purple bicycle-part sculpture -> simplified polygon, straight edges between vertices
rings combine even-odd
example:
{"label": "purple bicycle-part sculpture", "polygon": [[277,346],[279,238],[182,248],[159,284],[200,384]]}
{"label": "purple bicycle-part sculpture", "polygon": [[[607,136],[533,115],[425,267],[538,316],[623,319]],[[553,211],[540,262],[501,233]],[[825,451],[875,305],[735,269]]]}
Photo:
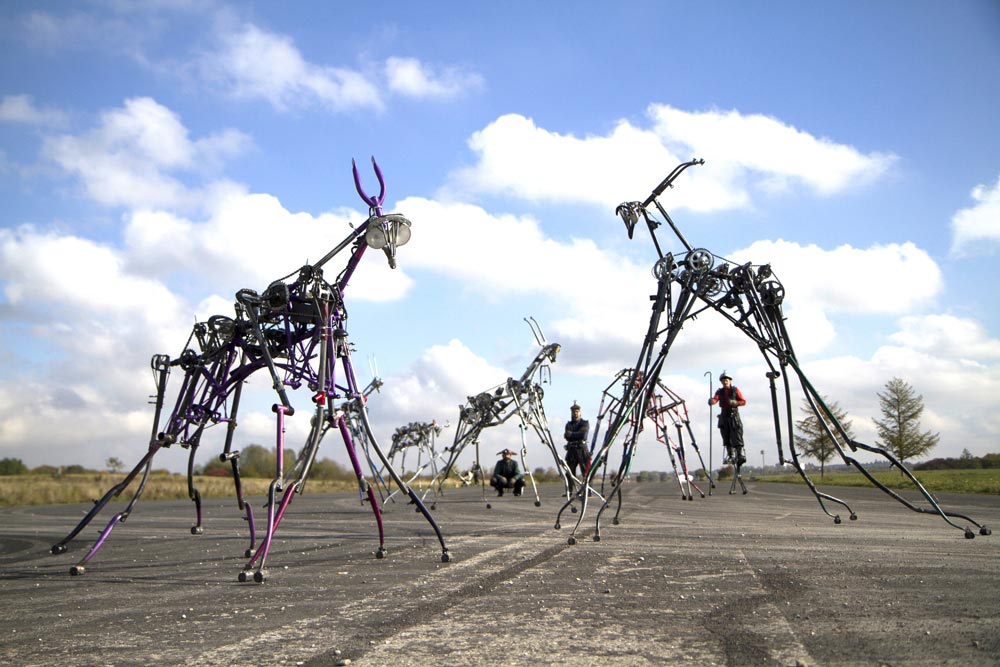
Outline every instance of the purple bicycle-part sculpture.
{"label": "purple bicycle-part sculpture", "polygon": [[[620,407],[610,421],[598,455],[603,456],[621,432],[626,442],[634,442],[642,421],[632,416],[647,414],[668,354],[684,324],[707,310],[716,311],[758,345],[767,365],[779,465],[786,463],[782,437],[783,414],[791,462],[818,501],[822,510],[839,524],[842,518],[828,509],[827,503],[843,506],[853,521],[857,516],[844,501],[818,490],[800,463],[795,444],[789,371],[795,375],[811,408],[845,463],[857,469],[875,486],[912,511],[936,515],[971,539],[976,534],[970,526],[961,527],[955,520],[960,518],[976,527],[980,535],[991,535],[990,529],[967,516],[944,510],[902,462],[887,450],[852,439],[801,369],[791,344],[782,308],[786,290],[768,265],[739,264],[689,244],[658,199],[687,168],[705,163],[699,159],[680,164],[641,202],[627,202],[617,206],[616,213],[623,220],[630,240],[640,222],[645,223],[658,256],[652,271],[657,284],[649,326],[636,363],[624,385]],[[884,457],[909,478],[927,504],[914,504],[881,483],[850,454],[860,450]],[[665,221],[684,249],[676,254],[664,251],[656,234]],[[600,517],[614,496],[622,494],[619,483],[597,513],[594,541],[600,541]],[[625,454],[617,478],[623,480],[629,471],[630,453]],[[581,515],[570,539],[572,545],[588,504],[584,495]],[[780,408],[776,379],[782,378],[783,402]],[[666,324],[661,328],[661,318],[666,317]]]}
{"label": "purple bicycle-part sculpture", "polygon": [[[549,449],[563,478],[567,497],[569,486],[567,475],[571,474],[567,465],[556,448],[549,428],[542,401],[544,394],[541,384],[551,380],[551,364],[555,362],[561,347],[558,343],[547,343],[537,322],[532,318],[525,318],[537,342],[541,349],[519,379],[508,378],[507,382],[469,398],[467,404],[459,406],[460,416],[452,446],[446,449],[449,453],[449,459],[437,480],[439,491],[465,448],[473,444],[475,448],[475,460],[481,465],[479,436],[484,429],[501,425],[516,415],[520,419],[522,438],[522,464],[531,482],[535,495],[535,505],[540,506],[541,502],[533,476],[529,467],[524,464],[524,432],[529,424],[543,444]],[[491,505],[486,498],[486,479],[489,469],[484,467],[484,473],[481,477],[483,500],[490,509]]]}
{"label": "purple bicycle-part sculpture", "polygon": [[[91,548],[70,572],[80,575],[116,526],[129,518],[144,489],[154,456],[160,449],[177,445],[188,449],[188,491],[197,512],[192,534],[202,533],[201,498],[193,479],[195,454],[206,428],[226,424],[225,444],[220,459],[231,463],[237,502],[249,525],[250,542],[239,580],[262,582],[266,579],[265,563],[276,531],[294,495],[302,492],[324,433],[333,428],[340,432],[362,491],[374,512],[379,534],[378,559],[386,555],[380,505],[371,486],[364,477],[344,408],[336,408],[338,398],[350,405],[377,458],[434,529],[442,550],[441,561],[451,560],[440,529],[418,497],[393,470],[374,437],[364,404],[365,393],[355,377],[345,323],[347,318],[343,293],[367,248],[382,250],[394,269],[397,248],[409,241],[411,222],[399,214],[383,214],[381,208],[386,186],[377,162],[371,160],[381,190],[377,196],[368,196],[363,190],[356,165],[351,161],[356,190],[369,207],[369,217],[317,263],[301,267],[297,272],[271,283],[261,294],[246,288],[236,293],[235,317],[217,315],[195,325],[182,354],[176,359],[156,354],[151,362],[156,382],[154,419],[148,451],[122,481],[109,490],[66,537],[50,549],[55,555],[65,552],[69,543],[114,499],[121,495],[138,476],[138,485],[126,507],[111,518]],[[272,408],[276,416],[275,474],[268,490],[266,528],[258,546],[253,511],[243,495],[239,471],[239,451],[232,448],[243,384],[252,374],[267,369],[279,401]],[[287,392],[304,386],[312,393],[313,413],[310,433],[299,457],[286,472],[284,462],[284,421],[295,414]],[[175,368],[183,373],[183,380],[163,430],[159,428],[169,373]],[[350,248],[346,266],[332,283],[324,279],[323,268],[334,256]]]}

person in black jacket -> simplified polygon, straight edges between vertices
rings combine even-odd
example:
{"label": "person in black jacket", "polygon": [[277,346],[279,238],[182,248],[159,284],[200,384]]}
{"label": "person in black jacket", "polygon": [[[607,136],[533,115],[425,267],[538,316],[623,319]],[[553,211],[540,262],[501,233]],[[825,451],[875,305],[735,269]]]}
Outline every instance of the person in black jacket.
{"label": "person in black jacket", "polygon": [[496,463],[490,483],[497,491],[498,498],[504,496],[504,490],[512,488],[514,496],[520,496],[525,483],[517,461],[512,458],[514,452],[508,449],[506,449],[500,452],[502,458]]}
{"label": "person in black jacket", "polygon": [[[566,452],[565,460],[571,473],[581,480],[587,474],[589,465],[589,453],[587,443],[589,431],[589,422],[581,417],[581,408],[575,401],[571,407],[571,420],[566,423],[564,437],[567,442],[565,446]],[[571,494],[575,489],[575,484],[572,478],[569,478],[569,489]]]}

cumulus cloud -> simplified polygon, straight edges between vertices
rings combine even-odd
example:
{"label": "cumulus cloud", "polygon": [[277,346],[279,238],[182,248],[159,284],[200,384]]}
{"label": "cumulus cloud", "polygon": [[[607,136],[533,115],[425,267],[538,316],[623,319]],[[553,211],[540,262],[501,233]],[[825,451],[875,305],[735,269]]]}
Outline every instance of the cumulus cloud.
{"label": "cumulus cloud", "polygon": [[[287,211],[272,195],[235,193],[219,200],[205,219],[195,221],[159,210],[140,210],[129,215],[124,233],[129,262],[137,272],[172,273],[190,279],[196,277],[236,290],[243,286],[262,291],[272,280],[295,272],[306,263],[316,263],[352,233],[351,223],[361,223],[365,215],[345,211],[341,214],[328,213],[317,216]],[[374,301],[390,301],[403,297],[414,282],[402,269],[390,269],[381,253],[367,251],[376,255],[360,264],[350,284],[350,298]],[[331,280],[340,271],[350,250],[346,249],[323,267]],[[302,239],[317,240],[304,250]]]}
{"label": "cumulus cloud", "polygon": [[464,71],[454,67],[446,67],[439,73],[426,64],[414,58],[389,57],[385,64],[385,75],[389,89],[403,96],[418,98],[430,98],[451,99],[469,90],[479,89],[483,84],[483,78],[476,73]]}
{"label": "cumulus cloud", "polygon": [[202,206],[221,193],[237,187],[222,180],[197,187],[188,186],[182,178],[185,173],[202,173],[245,151],[251,144],[250,138],[238,131],[230,129],[193,141],[177,115],[151,98],[128,99],[123,107],[102,113],[99,126],[82,135],[63,135],[46,138],[43,147],[43,155],[80,180],[87,196],[102,204],[134,208],[153,207],[195,208]]}
{"label": "cumulus cloud", "polygon": [[830,139],[814,136],[771,117],[758,114],[745,115],[735,110],[695,112],[682,111],[667,105],[653,104],[648,111],[654,123],[654,130],[665,145],[682,147],[733,175],[734,180],[746,181],[748,186],[763,190],[786,189],[801,183],[820,195],[828,195],[846,190],[881,176],[897,158],[893,154],[874,152],[867,155],[850,146],[839,144]]}
{"label": "cumulus cloud", "polygon": [[13,95],[3,97],[0,101],[0,122],[18,123],[27,125],[56,126],[64,125],[68,119],[67,114],[61,110],[48,108],[39,108],[35,104],[31,95]]}
{"label": "cumulus cloud", "polygon": [[[695,157],[705,158],[712,168],[685,173],[685,189],[671,193],[671,207],[707,211],[743,208],[751,204],[754,194],[767,194],[799,185],[825,195],[849,189],[884,174],[896,157],[880,153],[863,154],[852,147],[815,137],[768,117],[731,112],[683,112],[664,105],[650,105],[651,128],[638,128],[622,120],[606,135],[578,137],[537,127],[532,119],[516,114],[503,115],[469,138],[469,147],[477,156],[477,164],[452,174],[453,186],[468,192],[500,193],[533,201],[582,202],[608,207],[644,195],[635,191],[635,184],[648,181],[650,173],[666,175],[673,166]],[[658,184],[650,181],[650,191]]]}
{"label": "cumulus cloud", "polygon": [[974,206],[962,209],[955,213],[951,221],[952,234],[951,255],[955,257],[977,254],[993,253],[1000,245],[1000,177],[993,187],[979,184],[970,193],[976,203]]}
{"label": "cumulus cloud", "polygon": [[419,99],[451,99],[483,87],[482,75],[454,66],[436,67],[412,57],[388,57],[381,68],[324,65],[308,60],[290,37],[247,23],[235,29],[221,28],[218,32],[219,47],[200,60],[199,67],[209,81],[219,84],[233,96],[246,99],[264,99],[280,113],[318,107],[334,112],[344,112],[357,109],[385,110],[387,94]]}
{"label": "cumulus cloud", "polygon": [[793,307],[799,301],[815,305],[827,312],[901,314],[929,304],[942,292],[944,285],[941,270],[927,252],[910,242],[874,245],[868,248],[856,248],[846,243],[829,251],[814,244],[803,245],[778,239],[758,241],[746,248],[733,253],[732,259],[740,263],[750,261],[756,264],[769,264],[785,288],[786,303]]}
{"label": "cumulus cloud", "polygon": [[319,65],[308,61],[288,36],[267,31],[249,23],[235,31],[221,33],[219,48],[202,59],[201,66],[209,80],[221,83],[232,95],[243,98],[263,98],[280,112],[317,104],[334,112],[358,108],[383,109],[384,103],[376,84],[362,72],[348,68]]}
{"label": "cumulus cloud", "polygon": [[934,314],[921,316],[905,316],[900,321],[900,330],[888,337],[894,342],[911,350],[950,358],[955,361],[975,366],[982,361],[1000,360],[1000,341],[990,338],[980,323],[946,314]]}

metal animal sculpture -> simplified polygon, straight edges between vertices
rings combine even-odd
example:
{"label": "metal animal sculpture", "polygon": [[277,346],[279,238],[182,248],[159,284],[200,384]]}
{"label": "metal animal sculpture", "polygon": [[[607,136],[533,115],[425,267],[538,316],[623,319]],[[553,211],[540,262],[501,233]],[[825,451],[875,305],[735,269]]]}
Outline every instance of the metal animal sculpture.
{"label": "metal animal sculpture", "polygon": [[[695,484],[688,468],[684,444],[684,431],[688,434],[691,444],[699,459],[703,473],[709,481],[709,496],[714,485],[706,469],[692,429],[684,399],[658,380],[645,410],[644,417],[653,423],[657,441],[665,446],[684,500],[693,500],[693,488],[704,498],[705,494],[699,486]],[[611,445],[606,436],[603,447],[599,449],[597,445],[602,423],[606,417],[611,424],[617,421],[623,408],[622,396],[626,395],[625,384],[639,380],[632,369],[623,369],[603,392],[591,445],[592,465],[602,467],[602,478],[600,489],[603,494],[607,477],[608,451]],[[630,427],[623,445],[623,466],[611,476],[610,484],[614,489],[621,483],[630,466],[636,450],[638,436],[644,429],[643,419],[633,410],[627,418]],[[557,516],[555,528],[560,529],[562,512],[569,506],[575,513],[574,500],[583,498],[580,493],[564,504]],[[613,523],[618,524],[622,505],[621,494],[617,492],[618,504]],[[671,438],[668,422],[676,429],[676,439]],[[605,451],[597,459],[592,458],[594,451]],[[575,538],[571,538],[571,543],[575,543]]]}
{"label": "metal animal sculpture", "polygon": [[[843,500],[818,490],[801,464],[795,446],[790,377],[795,375],[811,408],[844,461],[861,472],[872,484],[912,511],[940,516],[949,526],[962,530],[968,539],[977,535],[970,526],[961,527],[955,519],[967,521],[982,535],[990,535],[990,529],[967,516],[944,510],[934,497],[890,451],[853,440],[807,378],[799,364],[786,329],[782,307],[786,291],[768,264],[737,263],[689,244],[658,199],[687,168],[705,163],[699,159],[679,164],[643,201],[625,202],[615,209],[625,224],[630,240],[638,224],[643,223],[650,234],[657,256],[652,272],[657,284],[649,326],[636,363],[624,385],[621,406],[610,423],[598,455],[603,457],[617,436],[625,431],[625,442],[634,441],[641,421],[633,416],[647,414],[669,351],[685,323],[706,311],[714,310],[756,343],[767,363],[776,441],[780,465],[786,462],[782,438],[783,416],[791,462],[828,516],[839,524],[842,518],[828,509],[827,503],[843,506],[852,520],[858,517]],[[913,484],[926,503],[917,505],[881,483],[851,454],[859,450],[879,455],[894,464]],[[683,247],[678,253],[664,251],[656,232],[665,222]],[[620,497],[622,487],[618,484],[597,513],[594,540],[600,540],[600,517],[614,496]],[[617,474],[621,480],[627,475],[631,459],[625,455]],[[775,380],[782,378],[782,401]],[[574,535],[585,514],[581,512]],[[586,511],[586,494],[582,505]]]}
{"label": "metal animal sculpture", "polygon": [[[302,491],[324,435],[330,428],[340,431],[362,493],[371,506],[378,526],[379,545],[375,555],[381,559],[386,553],[380,507],[374,491],[364,477],[346,416],[352,412],[375,454],[400,489],[408,495],[436,532],[444,561],[451,560],[439,527],[418,497],[395,472],[376,441],[363,403],[368,389],[359,387],[351,360],[352,345],[348,341],[344,292],[367,248],[383,251],[391,268],[395,268],[397,249],[409,240],[411,224],[402,214],[381,212],[386,185],[374,157],[372,163],[380,188],[378,196],[368,196],[362,188],[356,165],[351,161],[356,190],[369,207],[369,217],[315,264],[307,264],[286,277],[272,282],[261,294],[246,288],[236,293],[235,316],[216,315],[196,325],[182,353],[175,359],[156,354],[151,360],[157,387],[153,424],[148,450],[123,480],[108,491],[66,537],[50,549],[57,555],[114,499],[123,494],[137,477],[139,482],[126,508],[113,516],[85,556],[70,571],[82,575],[87,564],[105,542],[115,527],[129,518],[146,485],[154,456],[161,450],[175,445],[189,449],[188,488],[197,513],[193,534],[202,533],[201,498],[193,479],[195,454],[205,430],[220,424],[227,428],[221,460],[231,462],[238,506],[245,512],[250,531],[250,544],[239,580],[265,581],[267,557],[276,531],[294,495]],[[276,417],[275,475],[268,489],[266,529],[258,547],[253,513],[243,494],[239,470],[239,451],[232,448],[243,385],[252,374],[264,370],[270,375],[278,401],[271,407]],[[304,386],[310,391],[313,410],[310,433],[296,462],[286,471],[284,459],[285,420],[295,414],[288,392]],[[159,429],[169,374],[177,369],[184,377],[163,431]],[[335,255],[350,249],[345,267],[332,282],[324,278],[324,267]],[[345,399],[344,407],[337,407],[337,399]]]}
{"label": "metal animal sculpture", "polygon": [[[535,495],[535,505],[540,506],[541,502],[531,470],[525,463],[526,446],[524,438],[525,425],[530,425],[541,441],[551,451],[568,493],[570,472],[565,461],[556,448],[549,428],[542,401],[544,393],[540,384],[546,382],[551,376],[550,364],[554,363],[561,348],[558,343],[547,343],[536,321],[525,317],[541,349],[519,379],[509,378],[506,383],[468,398],[468,404],[460,406],[460,416],[452,446],[448,449],[449,459],[439,478],[438,486],[449,474],[463,450],[470,445],[475,445],[477,463],[482,461],[479,449],[479,436],[484,429],[501,425],[516,415],[521,423],[521,462],[530,479]],[[485,503],[485,475],[482,475],[483,499]]]}
{"label": "metal animal sculpture", "polygon": [[[400,459],[398,469],[405,472],[407,469],[405,463],[407,452],[413,450],[417,451],[417,461],[416,466],[406,483],[413,484],[428,467],[431,469],[432,479],[436,480],[440,473],[438,462],[444,462],[444,452],[438,452],[435,446],[437,438],[442,432],[445,427],[433,422],[413,422],[397,428],[392,437],[392,444],[387,458],[394,463],[398,454]],[[426,487],[421,495],[421,499],[425,500],[428,493],[436,487],[432,481]],[[393,498],[398,490],[389,494],[386,500]],[[435,505],[432,501],[431,509],[435,509]]]}

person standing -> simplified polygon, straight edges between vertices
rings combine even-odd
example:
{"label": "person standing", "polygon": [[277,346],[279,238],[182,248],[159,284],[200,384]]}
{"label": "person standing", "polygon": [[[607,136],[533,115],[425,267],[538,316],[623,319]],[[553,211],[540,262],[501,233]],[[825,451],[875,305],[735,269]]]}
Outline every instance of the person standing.
{"label": "person standing", "polygon": [[743,427],[738,408],[746,405],[746,401],[738,387],[734,386],[732,378],[724,371],[719,378],[722,385],[708,401],[709,405],[719,404],[718,427],[722,436],[726,454],[726,461],[739,467],[746,462],[743,438]]}
{"label": "person standing", "polygon": [[[589,466],[589,453],[587,442],[589,431],[589,421],[581,418],[581,408],[575,401],[571,407],[571,418],[566,424],[564,433],[566,454],[565,460],[572,475],[582,480],[587,473]],[[569,492],[573,493],[575,489],[575,484],[572,478],[569,478]]]}

